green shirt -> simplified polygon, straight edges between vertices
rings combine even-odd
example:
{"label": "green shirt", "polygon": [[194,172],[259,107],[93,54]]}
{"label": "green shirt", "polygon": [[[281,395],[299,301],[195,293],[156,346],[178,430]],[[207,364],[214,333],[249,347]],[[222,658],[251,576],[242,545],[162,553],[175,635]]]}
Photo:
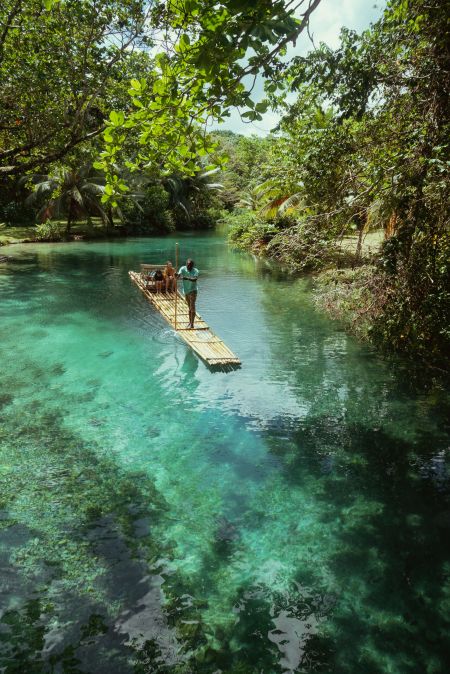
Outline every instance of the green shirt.
{"label": "green shirt", "polygon": [[183,280],[183,290],[185,295],[197,290],[197,282],[191,281],[187,279],[197,279],[199,274],[198,269],[194,267],[189,271],[185,265],[179,269],[178,273]]}

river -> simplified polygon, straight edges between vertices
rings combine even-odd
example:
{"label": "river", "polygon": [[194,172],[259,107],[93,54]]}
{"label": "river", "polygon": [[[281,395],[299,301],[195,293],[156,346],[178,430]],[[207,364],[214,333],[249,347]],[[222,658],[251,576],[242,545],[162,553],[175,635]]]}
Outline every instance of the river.
{"label": "river", "polygon": [[450,456],[449,393],[440,383],[418,375],[406,363],[386,361],[314,309],[308,279],[293,280],[249,256],[230,251],[221,235],[179,235],[181,259],[192,256],[200,270],[198,310],[242,361],[240,370],[212,373],[167,326],[128,278],[127,272],[145,262],[174,261],[174,238],[130,239],[126,241],[12,246],[1,250],[14,258],[0,267],[0,673],[141,674],[153,673],[272,674],[319,672],[330,674],[445,674],[450,661]]}

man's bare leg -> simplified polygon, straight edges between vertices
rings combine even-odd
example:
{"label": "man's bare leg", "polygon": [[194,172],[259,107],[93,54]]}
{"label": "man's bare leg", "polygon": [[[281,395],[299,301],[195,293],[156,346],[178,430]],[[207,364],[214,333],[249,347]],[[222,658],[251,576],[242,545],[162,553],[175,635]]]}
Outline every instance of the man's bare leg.
{"label": "man's bare leg", "polygon": [[188,305],[189,315],[189,326],[190,328],[194,328],[195,315],[196,311],[195,306],[195,299],[196,301],[195,293],[191,292],[193,293],[189,293],[186,299]]}
{"label": "man's bare leg", "polygon": [[191,327],[190,324],[190,295],[188,294],[189,295],[185,295],[185,300],[188,307],[188,313],[189,317],[188,328]]}

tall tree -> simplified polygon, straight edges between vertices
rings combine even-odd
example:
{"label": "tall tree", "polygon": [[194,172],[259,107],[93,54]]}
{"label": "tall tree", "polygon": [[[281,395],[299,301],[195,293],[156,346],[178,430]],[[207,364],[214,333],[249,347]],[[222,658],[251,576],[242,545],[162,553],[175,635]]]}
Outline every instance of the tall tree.
{"label": "tall tree", "polygon": [[112,224],[112,216],[101,207],[100,199],[105,189],[97,175],[92,175],[92,170],[90,164],[76,169],[61,167],[56,168],[51,175],[39,175],[33,176],[33,190],[26,200],[27,205],[33,206],[38,205],[39,209],[37,217],[42,221],[48,218],[66,216],[67,220],[66,233],[69,237],[74,220],[82,216],[96,215],[101,217],[105,225]]}
{"label": "tall tree", "polygon": [[450,148],[448,143],[450,120],[448,101],[450,96],[450,0],[391,0],[381,20],[361,35],[348,31],[343,31],[341,45],[336,51],[324,46],[306,57],[296,59],[288,70],[289,86],[299,89],[314,88],[324,103],[333,104],[334,114],[326,132],[309,140],[300,108],[291,110],[285,122],[294,146],[306,142],[309,147],[302,171],[306,191],[310,196],[316,184],[324,190],[321,206],[333,226],[337,218],[349,215],[361,231],[369,219],[376,219],[390,235],[383,248],[380,262],[385,274],[377,279],[383,290],[374,298],[379,317],[373,331],[386,343],[399,349],[419,351],[426,357],[436,357],[450,351],[450,238],[449,185]]}
{"label": "tall tree", "polygon": [[242,116],[252,120],[259,120],[266,107],[265,102],[254,103],[251,98],[253,83],[259,74],[271,78],[280,66],[278,58],[289,42],[296,39],[306,28],[311,14],[321,0],[266,0],[256,3],[252,0],[188,0],[172,0],[168,2],[157,2],[153,8],[152,20],[160,32],[158,43],[160,50],[155,56],[155,68],[147,79],[132,79],[130,90],[132,110],[112,112],[104,135],[105,147],[97,166],[105,171],[111,190],[106,196],[114,203],[120,194],[121,184],[116,179],[115,165],[129,134],[137,134],[140,149],[128,162],[129,170],[147,169],[165,171],[171,173],[193,175],[197,169],[197,158],[208,154],[214,149],[204,129],[210,120],[223,121],[231,106],[242,106],[245,110]]}
{"label": "tall tree", "polygon": [[80,144],[96,137],[104,127],[104,118],[114,106],[121,105],[130,77],[145,74],[149,61],[144,52],[132,52],[137,48],[144,48],[151,38],[146,34],[145,25],[149,10],[143,0],[3,0],[0,10],[0,176],[21,174],[37,167],[43,167],[64,157]]}
{"label": "tall tree", "polygon": [[[134,0],[5,0],[0,10],[0,67],[2,115],[0,119],[0,174],[18,174],[62,158],[75,146],[94,137],[104,129],[104,118],[112,110],[104,137],[106,147],[101,160],[112,190],[108,198],[115,199],[120,192],[113,167],[129,133],[138,136],[139,150],[128,161],[135,167],[149,166],[166,167],[172,171],[196,171],[195,155],[208,152],[203,125],[210,118],[223,118],[229,105],[244,105],[249,119],[259,119],[263,106],[254,105],[243,79],[274,73],[277,58],[288,42],[300,36],[319,0],[266,0],[256,3],[250,0]],[[150,45],[155,56],[155,66],[128,78],[122,68],[134,48],[145,49]],[[132,79],[128,102],[110,100],[116,80]]]}

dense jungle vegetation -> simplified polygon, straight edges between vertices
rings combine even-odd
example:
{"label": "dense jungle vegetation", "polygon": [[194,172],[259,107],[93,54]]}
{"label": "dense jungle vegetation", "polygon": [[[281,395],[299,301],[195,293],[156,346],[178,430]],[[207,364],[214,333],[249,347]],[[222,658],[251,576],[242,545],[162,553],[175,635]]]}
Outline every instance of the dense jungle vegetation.
{"label": "dense jungle vegetation", "polygon": [[[361,35],[344,29],[337,51],[321,44],[304,57],[283,60],[287,44],[301,35],[320,0],[254,2],[227,0],[220,3],[191,0],[146,3],[140,0],[5,0],[0,11],[0,232],[3,241],[22,237],[42,240],[164,232],[189,228],[212,228],[218,221],[228,223],[233,245],[278,260],[291,272],[315,272],[318,303],[358,333],[390,350],[400,350],[441,368],[450,366],[450,246],[448,208],[450,49],[448,0],[391,0],[380,20]],[[231,107],[238,107],[244,119],[257,122],[269,107],[282,113],[279,125],[267,138],[245,137],[228,132],[211,132],[207,125],[225,120]],[[370,230],[384,233],[380,250],[368,252],[363,243]],[[266,98],[258,103],[252,100],[252,84],[258,75],[265,80]],[[347,246],[349,236],[357,237],[355,247]]]}
{"label": "dense jungle vegetation", "polygon": [[[323,44],[304,58],[295,58],[282,74],[282,93],[273,93],[273,84],[266,86],[270,100],[284,111],[276,136],[261,141],[254,139],[255,169],[249,177],[244,173],[232,181],[240,208],[227,218],[232,223],[231,240],[240,247],[280,260],[292,270],[321,271],[316,283],[318,303],[346,322],[354,331],[388,348],[420,356],[423,360],[444,368],[449,366],[450,328],[449,145],[450,42],[448,2],[393,0],[380,21],[361,35],[343,30],[340,47],[334,51]],[[362,243],[368,231],[382,229],[384,241],[378,254],[365,255]],[[354,251],[345,246],[346,236],[353,231],[358,236]],[[289,105],[284,102],[291,91],[297,98]],[[236,188],[246,182],[245,196]],[[238,161],[233,168],[239,174]]]}

